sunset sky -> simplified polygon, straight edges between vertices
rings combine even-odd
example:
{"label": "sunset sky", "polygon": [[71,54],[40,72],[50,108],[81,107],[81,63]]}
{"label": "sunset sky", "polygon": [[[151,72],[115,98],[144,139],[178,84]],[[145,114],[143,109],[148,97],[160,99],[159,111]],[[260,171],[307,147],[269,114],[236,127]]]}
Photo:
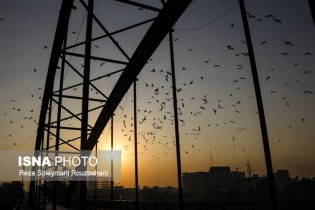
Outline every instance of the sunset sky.
{"label": "sunset sky", "polygon": [[[238,1],[234,0],[195,0],[185,12],[174,27],[174,43],[178,98],[182,168],[182,172],[208,171],[211,164],[210,155],[214,166],[231,166],[232,170],[246,171],[245,165],[248,159],[255,174],[266,175],[262,142],[249,58],[241,53],[247,53],[247,49]],[[262,92],[274,170],[289,169],[291,177],[315,177],[315,133],[314,129],[315,121],[315,76],[315,30],[307,0],[245,0]],[[0,83],[0,149],[5,150],[28,150],[34,148],[36,135],[37,124],[55,30],[61,4],[61,0],[40,1],[2,0],[0,4],[0,68],[1,72]],[[167,36],[140,73],[137,85],[138,93],[138,113],[139,185],[177,186],[172,97],[170,67],[169,44]],[[114,120],[114,149],[122,150],[122,177],[119,184],[129,187],[134,186],[133,87],[125,96],[116,110]],[[155,17],[158,13],[108,0],[95,0],[95,13],[110,32]],[[71,14],[68,39],[68,45],[83,41],[85,37],[85,14],[80,3],[75,1],[77,8]],[[114,36],[130,57],[141,40],[151,23]],[[126,61],[108,38],[93,42],[92,55]],[[91,78],[125,68],[121,65],[92,61]],[[93,83],[108,96],[120,74],[116,74]],[[98,146],[99,149],[110,149],[110,124],[104,130]],[[82,82],[81,78],[68,68],[65,78],[65,87]],[[64,100],[64,104],[76,113],[80,112],[81,106],[79,101]],[[83,59],[68,56],[75,67],[82,72]],[[68,89],[65,94],[79,96],[82,92],[82,87]],[[79,136],[79,132],[68,131],[62,134],[62,138],[67,139]],[[139,1],[162,9],[161,0]],[[79,126],[79,120],[73,119],[63,122],[65,126]],[[94,22],[93,38],[104,34]],[[90,115],[89,122],[92,126],[98,115],[98,110]],[[93,88],[89,95],[94,98],[102,98]],[[75,53],[83,53],[85,45],[75,48]],[[90,108],[100,106],[100,102],[90,102]],[[60,148],[69,151],[70,147],[65,146]],[[58,108],[54,105],[53,112]]]}

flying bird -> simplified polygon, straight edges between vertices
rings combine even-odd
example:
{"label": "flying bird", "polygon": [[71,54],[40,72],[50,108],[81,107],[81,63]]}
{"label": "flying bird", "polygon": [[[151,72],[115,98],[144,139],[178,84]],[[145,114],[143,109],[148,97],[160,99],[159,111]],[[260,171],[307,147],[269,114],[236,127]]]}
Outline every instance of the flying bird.
{"label": "flying bird", "polygon": [[281,24],[283,22],[279,19],[275,18],[273,18],[273,20],[276,24],[277,23]]}
{"label": "flying bird", "polygon": [[234,48],[230,45],[229,45],[224,46],[228,48],[228,50],[234,50]]}
{"label": "flying bird", "polygon": [[266,41],[264,41],[260,43],[260,46],[266,44]]}
{"label": "flying bird", "polygon": [[306,94],[312,94],[314,92],[307,90],[303,92]]}
{"label": "flying bird", "polygon": [[295,45],[290,42],[288,41],[283,41],[285,44],[286,45],[294,46]]}
{"label": "flying bird", "polygon": [[289,53],[290,52],[280,52],[282,55],[287,56]]}
{"label": "flying bird", "polygon": [[269,14],[264,17],[266,18],[274,18],[274,16],[270,14]]}

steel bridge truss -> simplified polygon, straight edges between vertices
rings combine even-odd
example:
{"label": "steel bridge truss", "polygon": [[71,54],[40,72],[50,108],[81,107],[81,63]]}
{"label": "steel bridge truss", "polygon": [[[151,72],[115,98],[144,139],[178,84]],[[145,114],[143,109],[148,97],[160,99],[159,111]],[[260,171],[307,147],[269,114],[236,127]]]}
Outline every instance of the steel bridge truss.
{"label": "steel bridge truss", "polygon": [[[78,150],[93,150],[97,144],[98,140],[107,124],[113,116],[114,112],[126,93],[135,81],[138,75],[168,33],[171,38],[172,27],[191,2],[191,0],[169,0],[165,2],[161,0],[159,8],[129,0],[116,0],[112,2],[123,8],[129,7],[136,11],[141,10],[152,13],[151,18],[145,19],[116,30],[109,30],[94,12],[97,7],[95,0],[63,0],[62,2],[50,59],[40,114],[35,146],[35,150]],[[30,181],[28,204],[32,205],[39,203],[46,191],[46,182],[36,181]],[[80,209],[86,209],[86,182],[71,182],[64,200],[69,203],[75,188],[79,184]],[[117,40],[117,35],[123,43],[130,42],[128,32],[141,27],[146,29],[136,35],[142,37],[135,49],[125,49]],[[81,28],[85,27],[85,37],[81,40],[77,31],[70,31],[72,26],[74,17],[80,10],[84,14]],[[110,49],[116,51],[106,57],[99,48],[102,43],[110,43]],[[179,200],[182,205],[181,174],[180,162],[178,162],[179,192]],[[53,209],[56,209],[58,185],[55,181],[53,196]],[[177,160],[180,161],[179,140],[177,138]],[[137,156],[136,160],[136,186],[138,182],[137,171]],[[138,199],[138,187],[136,187],[136,206]],[[73,35],[77,35],[77,40],[73,43]],[[136,85],[133,92],[136,98]],[[137,145],[135,141],[135,151],[137,151]],[[169,45],[172,49],[172,39]],[[174,72],[174,61],[172,67]],[[175,89],[177,84],[173,84]],[[101,68],[106,70],[98,70]]]}
{"label": "steel bridge truss", "polygon": [[[76,0],[76,7],[73,0],[63,0],[62,2],[49,64],[42,103],[35,146],[35,150],[61,150],[65,148],[73,150],[92,150],[97,147],[97,143],[106,125],[111,121],[111,146],[113,150],[113,116],[117,107],[129,89],[133,84],[134,100],[134,123],[135,167],[135,209],[138,209],[139,194],[138,190],[137,127],[136,81],[138,75],[162,41],[168,35],[170,51],[170,64],[172,81],[174,117],[178,187],[178,197],[179,209],[184,210],[181,176],[181,165],[178,122],[174,52],[173,48],[172,27],[193,0],[160,0],[160,8],[128,0],[112,0],[121,8],[131,8],[152,13],[150,17],[119,29],[109,30],[95,12],[94,0]],[[253,78],[259,115],[269,186],[271,201],[275,210],[277,209],[277,198],[267,131],[254,53],[245,9],[244,0],[239,0]],[[65,198],[65,204],[69,204],[76,186],[79,185],[79,191],[80,209],[86,209],[86,181],[76,182],[72,181],[69,186]],[[45,192],[46,182],[36,181],[30,181],[28,204],[32,205],[38,203]],[[85,36],[81,40],[79,34],[73,43],[71,36],[77,32],[70,32],[75,14],[80,10],[84,20]],[[140,39],[133,49],[123,47],[123,43],[131,43],[128,31],[143,27],[137,35]],[[53,196],[53,209],[56,209],[58,187],[55,181]],[[99,50],[104,43],[108,44],[105,51]],[[113,202],[113,180],[111,186],[111,199]],[[313,13],[314,5],[310,5]],[[110,54],[104,57],[105,52]]]}

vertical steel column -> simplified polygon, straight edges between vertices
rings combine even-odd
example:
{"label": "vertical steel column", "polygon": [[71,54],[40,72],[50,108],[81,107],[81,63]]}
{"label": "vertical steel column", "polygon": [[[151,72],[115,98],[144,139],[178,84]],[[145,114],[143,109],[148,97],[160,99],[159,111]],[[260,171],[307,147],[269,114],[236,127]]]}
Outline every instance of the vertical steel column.
{"label": "vertical steel column", "polygon": [[[35,146],[35,151],[40,149],[41,142],[44,137],[47,109],[51,95],[53,91],[54,81],[56,70],[64,38],[64,33],[66,30],[66,22],[68,22],[70,15],[72,6],[74,0],[63,0],[61,6],[60,13],[55,34],[54,42],[52,47],[51,56],[48,69],[44,92],[40,114],[38,126],[36,139]],[[28,206],[32,206],[33,204],[35,182],[31,180],[29,188],[28,202]]]}
{"label": "vertical steel column", "polygon": [[38,187],[38,183],[36,180],[35,185],[35,190],[34,201],[37,206],[37,197]]}
{"label": "vertical steel column", "polygon": [[[37,198],[39,202],[39,207],[40,205],[42,190],[42,178],[39,178],[39,179],[38,183],[39,182],[38,197],[39,198]],[[41,147],[41,151],[43,151],[44,147],[44,139],[42,139]],[[44,169],[42,168],[44,167],[40,166],[40,170]],[[42,152],[41,154],[40,154],[42,158],[43,156]]]}
{"label": "vertical steel column", "polygon": [[312,17],[314,25],[315,25],[315,4],[314,0],[308,0],[309,5]]}
{"label": "vertical steel column", "polygon": [[261,130],[264,150],[267,173],[269,186],[270,198],[271,198],[272,206],[274,210],[278,209],[277,200],[277,195],[274,178],[273,172],[272,161],[269,143],[266,123],[263,105],[262,97],[260,87],[258,74],[256,64],[253,47],[251,39],[250,31],[248,23],[246,14],[246,10],[244,0],[239,0],[241,13],[242,17],[243,23],[246,39],[251,67],[253,79],[258,110]]}
{"label": "vertical steel column", "polygon": [[[86,34],[85,50],[84,65],[83,89],[82,98],[83,96],[82,103],[82,109],[81,132],[81,145],[80,149],[82,150],[86,150],[86,146],[88,137],[88,118],[89,100],[89,96],[90,68],[91,46],[92,40],[91,42],[92,36],[92,32],[93,14],[94,0],[89,0],[88,3],[87,15]],[[80,208],[81,210],[85,210],[86,208],[86,195],[87,191],[86,180],[82,181],[80,181],[80,193],[79,197],[80,203]]]}
{"label": "vertical steel column", "polygon": [[[57,119],[56,132],[55,151],[55,156],[57,156],[58,155],[60,139],[60,131],[61,121],[62,105],[63,91],[64,79],[65,59],[65,53],[63,53],[62,56],[62,62],[60,72],[59,91],[58,100]],[[56,180],[53,184],[53,210],[56,210],[57,201],[58,193],[58,183]],[[68,20],[66,23],[66,28],[63,43],[63,50],[67,49],[66,48],[67,42],[67,36],[68,24]],[[57,167],[56,165],[54,170],[57,171],[58,169],[58,165]],[[50,114],[51,112],[53,110],[50,110]]]}
{"label": "vertical steel column", "polygon": [[181,166],[180,146],[179,131],[178,117],[177,98],[176,78],[175,73],[174,49],[173,46],[173,38],[172,34],[173,32],[173,28],[169,33],[170,53],[171,64],[172,82],[173,101],[174,113],[175,133],[176,143],[176,147],[177,167],[178,189],[179,203],[179,208],[180,210],[184,210],[183,195],[182,185]]}
{"label": "vertical steel column", "polygon": [[[111,154],[111,209],[115,208],[114,207],[113,203],[114,204],[114,202],[113,202],[114,200],[114,183],[113,178],[114,180],[113,173],[113,159]],[[113,145],[114,133],[113,135],[114,131],[114,129],[113,125],[114,127],[113,115],[111,118],[111,152],[113,152]]]}
{"label": "vertical steel column", "polygon": [[137,135],[137,99],[137,90],[136,85],[137,79],[135,79],[133,87],[134,85],[134,139],[135,163],[135,210],[138,210],[139,202],[139,195],[138,174],[138,158]]}
{"label": "vertical steel column", "polygon": [[[51,116],[52,104],[52,100],[50,100],[48,110],[49,110],[48,115],[48,125],[49,125],[47,129],[46,146],[45,144],[46,148],[45,146],[46,153],[46,156],[48,156],[49,145],[51,144],[49,144],[50,138],[50,132]],[[46,200],[47,194],[47,182],[45,177],[44,184],[44,194],[43,192],[44,201]],[[47,203],[43,202],[43,210],[47,209],[46,208],[46,204]],[[47,166],[45,166],[45,170],[47,170]]]}
{"label": "vertical steel column", "polygon": [[[97,203],[98,205],[97,198],[97,183],[98,183],[97,179],[97,175],[96,174],[95,187],[94,202],[95,207],[93,208],[96,210],[97,210]],[[95,153],[95,157],[97,158],[98,143],[98,142],[97,140],[95,147],[96,152]],[[97,165],[96,163],[95,170],[97,171],[98,168]]]}

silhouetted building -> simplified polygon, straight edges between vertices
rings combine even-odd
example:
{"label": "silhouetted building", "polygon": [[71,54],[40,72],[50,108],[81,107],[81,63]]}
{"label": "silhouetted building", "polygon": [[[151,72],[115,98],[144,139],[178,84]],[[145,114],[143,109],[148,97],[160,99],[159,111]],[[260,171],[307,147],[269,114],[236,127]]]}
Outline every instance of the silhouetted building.
{"label": "silhouetted building", "polygon": [[281,193],[286,185],[287,185],[292,181],[289,175],[289,171],[287,170],[277,170],[276,174],[275,172],[274,174],[275,182],[278,193]]}
{"label": "silhouetted building", "polygon": [[[199,172],[183,173],[183,189],[186,201],[220,202],[269,202],[270,200],[267,177],[256,174],[251,176],[245,177],[245,172],[241,171],[231,171],[230,166],[218,166],[214,167],[211,167],[208,172]],[[274,177],[279,200],[286,202],[290,201],[303,202],[309,202],[314,200],[315,186],[315,179],[304,179],[300,180],[296,178],[292,179],[289,174],[289,170],[278,170],[274,173]]]}
{"label": "silhouetted building", "polygon": [[183,173],[183,190],[186,195],[190,195],[197,199],[201,199],[206,198],[211,195],[211,191],[217,191],[221,193],[226,193],[233,187],[238,187],[239,193],[244,194],[246,190],[243,183],[245,182],[245,172],[231,171],[229,166],[217,166],[215,167],[210,167],[209,172],[203,172]]}
{"label": "silhouetted building", "polygon": [[110,178],[106,177],[98,177],[97,180],[97,182],[93,181],[89,181],[87,182],[88,186],[87,184],[88,189],[94,190],[95,188],[95,183],[97,187],[97,189],[105,188],[103,187],[109,187],[111,183]]}

